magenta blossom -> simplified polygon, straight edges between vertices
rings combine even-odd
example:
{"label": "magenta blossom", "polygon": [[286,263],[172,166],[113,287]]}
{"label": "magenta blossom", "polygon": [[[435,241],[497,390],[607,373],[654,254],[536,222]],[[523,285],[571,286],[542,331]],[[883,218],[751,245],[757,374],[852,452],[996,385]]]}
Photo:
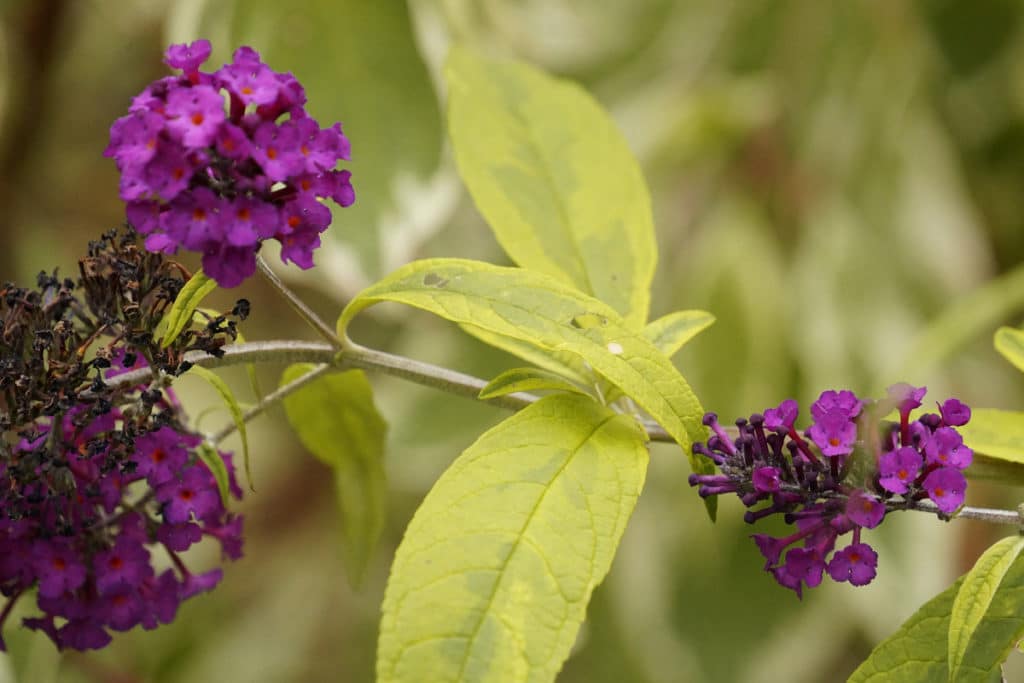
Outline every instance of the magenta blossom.
{"label": "magenta blossom", "polygon": [[924,446],[927,463],[942,466],[951,466],[963,470],[971,464],[973,457],[973,451],[964,445],[962,436],[952,427],[943,427],[936,430],[926,442]]}
{"label": "magenta blossom", "polygon": [[918,476],[923,463],[920,453],[914,447],[905,447],[882,455],[879,462],[880,476],[880,485],[887,491],[898,494],[905,494]]}
{"label": "magenta blossom", "polygon": [[922,484],[923,488],[927,491],[929,496],[943,513],[948,514],[953,512],[963,504],[965,496],[966,480],[961,471],[953,467],[940,467],[926,476]]}
{"label": "magenta blossom", "polygon": [[877,571],[878,555],[870,545],[863,543],[855,543],[835,553],[828,565],[828,573],[836,582],[849,581],[851,585],[860,586],[868,584],[875,578]]}
{"label": "magenta blossom", "polygon": [[[952,514],[963,502],[966,482],[959,468],[969,465],[971,452],[956,429],[970,416],[969,408],[953,398],[940,405],[940,414],[924,414],[911,423],[908,412],[924,397],[924,389],[897,384],[890,392],[903,408],[898,424],[878,420],[878,414],[888,412],[888,402],[870,410],[852,391],[825,391],[811,407],[812,423],[804,433],[811,438],[807,442],[794,426],[800,408],[790,399],[776,407],[737,421],[733,435],[709,412],[702,421],[713,432],[706,443],[695,443],[692,452],[713,462],[718,472],[690,475],[689,481],[702,497],[735,493],[747,509],[743,519],[750,524],[777,514],[797,529],[788,536],[751,535],[765,560],[765,568],[779,584],[802,596],[803,588],[819,585],[826,567],[830,578],[860,586],[872,581],[877,571],[877,553],[860,539],[863,531],[879,526],[890,510],[913,508],[927,497],[945,514]],[[852,533],[853,541],[843,550],[835,551],[839,537]]]}
{"label": "magenta blossom", "polygon": [[203,40],[187,45],[171,45],[164,61],[185,74],[155,81],[134,99],[128,114],[114,123],[105,155],[114,158],[121,174],[120,194],[127,203],[126,216],[134,228],[146,237],[146,249],[171,254],[182,248],[202,254],[203,271],[224,287],[235,287],[255,272],[256,251],[267,238],[281,241],[283,259],[308,269],[333,216],[323,201],[330,199],[345,207],[355,201],[349,171],[337,169],[338,163],[350,159],[350,143],[337,123],[323,129],[306,111],[304,90],[291,74],[275,72],[262,62],[257,51],[244,46],[236,51],[232,62],[211,73],[198,70],[210,53],[210,42]]}

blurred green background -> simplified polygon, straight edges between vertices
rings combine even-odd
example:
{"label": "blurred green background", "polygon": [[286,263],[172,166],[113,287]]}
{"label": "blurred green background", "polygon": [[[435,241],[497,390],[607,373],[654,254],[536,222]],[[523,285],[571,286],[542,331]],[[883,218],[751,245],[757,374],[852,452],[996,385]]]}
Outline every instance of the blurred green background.
{"label": "blurred green background", "polygon": [[[524,60],[581,82],[609,108],[642,162],[653,196],[661,252],[651,317],[681,308],[705,308],[719,320],[676,359],[707,407],[730,419],[794,397],[806,403],[827,387],[849,387],[867,396],[900,379],[928,386],[934,399],[954,394],[975,407],[1024,407],[1024,378],[992,351],[991,334],[999,324],[1018,324],[1024,311],[1024,7],[1017,2],[754,0],[328,0],[288,3],[259,0],[0,0],[0,279],[27,282],[42,268],[71,272],[88,239],[123,220],[114,164],[101,156],[110,124],[144,85],[163,74],[164,45],[208,36],[214,43],[213,69],[239,44],[252,44],[276,70],[291,70],[307,87],[312,112],[324,123],[341,120],[353,146],[356,206],[339,212],[313,271],[281,270],[320,313],[332,321],[346,299],[373,279],[412,258],[444,255],[507,262],[458,180],[445,140],[440,66],[453,40]],[[374,377],[380,411],[389,419],[390,512],[385,535],[361,591],[351,591],[343,574],[330,478],[290,435],[279,412],[253,425],[255,491],[245,499],[247,550],[214,593],[187,602],[171,627],[122,635],[101,654],[58,656],[46,639],[9,628],[10,657],[0,658],[0,682],[372,681],[378,613],[391,557],[408,520],[434,479],[480,432],[505,416],[494,408]],[[866,538],[880,550],[880,576],[866,589],[828,583],[799,601],[765,574],[737,502],[724,500],[716,527],[707,523],[679,450],[654,444],[648,482],[607,582],[596,592],[580,639],[560,682],[839,681],[916,607],[945,586],[1006,530],[966,521],[944,524],[924,515],[896,515]],[[488,377],[518,363],[424,314],[376,306],[355,324],[361,342]],[[267,288],[255,280],[214,300],[223,307],[240,295],[254,301],[248,339],[313,336]],[[179,384],[202,428],[213,431],[229,419],[200,381],[185,378]],[[1012,506],[1020,500],[1015,490],[979,482],[968,491],[970,504]],[[226,372],[246,401],[245,373]],[[264,367],[263,384],[273,386],[282,368]],[[217,560],[199,551],[196,566]]]}

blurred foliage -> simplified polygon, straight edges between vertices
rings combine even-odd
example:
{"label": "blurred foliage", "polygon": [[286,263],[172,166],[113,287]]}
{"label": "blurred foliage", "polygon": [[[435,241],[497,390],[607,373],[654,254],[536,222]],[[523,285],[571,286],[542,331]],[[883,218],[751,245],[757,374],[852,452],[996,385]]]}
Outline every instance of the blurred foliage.
{"label": "blurred foliage", "polygon": [[[454,40],[499,56],[514,55],[579,81],[609,108],[638,156],[652,191],[660,251],[651,318],[685,307],[709,310],[718,322],[683,350],[676,361],[706,406],[725,416],[748,414],[791,396],[805,403],[825,388],[847,386],[868,395],[899,379],[926,385],[937,399],[954,393],[970,405],[1009,409],[1024,407],[1024,382],[990,346],[993,329],[1024,318],[1019,266],[1024,256],[1024,7],[1010,0],[828,3],[811,0],[606,0],[460,0],[257,2],[199,0],[3,0],[0,8],[0,278],[26,281],[42,268],[69,271],[90,237],[123,219],[113,163],[101,157],[110,124],[144,84],[165,73],[160,59],[165,42],[211,37],[218,61],[249,40],[276,69],[292,70],[307,84],[314,112],[325,122],[341,120],[353,144],[356,208],[340,211],[317,269],[294,277],[305,297],[330,320],[365,282],[414,257],[452,256],[504,262],[496,243],[466,196],[443,145],[439,67]],[[379,608],[390,560],[412,513],[436,477],[479,433],[502,417],[495,408],[372,377],[387,432],[388,521],[360,592],[350,591],[344,578],[330,476],[290,434],[280,413],[252,425],[255,491],[242,503],[248,534],[246,557],[230,568],[220,589],[185,606],[175,624],[152,633],[127,633],[101,654],[59,658],[48,644],[14,628],[7,640],[14,655],[0,660],[0,681],[369,681],[372,677]],[[879,577],[870,587],[825,586],[799,602],[767,577],[736,506],[725,503],[713,528],[686,482],[687,466],[677,449],[654,445],[646,489],[560,681],[839,681],[907,616],[969,566],[1000,531],[968,521],[944,525],[923,515],[897,516],[870,537],[882,556]],[[365,343],[491,378],[516,362],[428,315],[381,307],[354,324],[353,335]],[[255,281],[230,294],[254,300],[248,339],[304,333],[286,306]],[[971,504],[1015,506],[1016,491],[978,483],[969,494]],[[190,384],[186,398],[197,416],[218,397]],[[250,400],[244,370],[224,374],[243,400]],[[230,419],[222,410],[204,418],[208,430]],[[283,368],[259,368],[266,387]],[[229,295],[217,292],[210,305],[230,304]]]}

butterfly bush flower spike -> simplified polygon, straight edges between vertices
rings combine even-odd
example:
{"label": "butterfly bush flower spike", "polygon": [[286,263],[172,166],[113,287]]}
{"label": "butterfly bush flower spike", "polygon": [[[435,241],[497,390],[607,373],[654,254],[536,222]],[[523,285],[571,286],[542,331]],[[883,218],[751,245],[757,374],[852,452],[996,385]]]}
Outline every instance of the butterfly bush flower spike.
{"label": "butterfly bush flower spike", "polygon": [[[137,439],[137,454],[122,466],[113,465],[104,439],[122,414],[116,409],[94,421],[83,421],[84,409],[61,418],[59,430],[45,421],[34,428],[44,439],[23,440],[13,450],[12,465],[6,469],[0,501],[0,591],[12,601],[35,586],[38,590],[38,606],[44,615],[24,620],[25,626],[47,633],[61,649],[95,649],[110,642],[109,630],[124,631],[140,625],[147,629],[172,620],[180,602],[217,584],[212,573],[200,580],[189,571],[178,554],[208,535],[219,539],[227,556],[240,555],[241,520],[225,510],[212,472],[193,454],[200,438],[165,427]],[[53,478],[27,476],[25,469],[35,462],[66,462],[65,484],[57,484]],[[169,554],[175,567],[156,574],[154,555]],[[158,461],[160,465],[141,469],[135,463]],[[229,458],[224,463],[234,477]],[[151,481],[163,481],[154,491]]]}
{"label": "butterfly bush flower spike", "polygon": [[[249,303],[241,299],[233,311],[186,329],[168,346],[155,333],[163,311],[184,287],[185,277],[160,254],[141,250],[137,233],[126,230],[110,232],[90,244],[88,256],[80,261],[80,281],[40,273],[35,290],[6,285],[7,296],[0,298],[0,385],[4,394],[0,416],[0,607],[0,631],[12,621],[14,604],[35,601],[36,613],[21,620],[22,626],[45,633],[61,649],[85,650],[105,647],[115,632],[136,628],[152,629],[173,620],[182,602],[215,586],[223,574],[219,567],[196,573],[189,568],[196,559],[179,555],[205,539],[220,550],[222,559],[238,559],[242,553],[242,517],[229,512],[213,473],[198,451],[202,439],[187,428],[181,406],[171,387],[146,383],[135,385],[113,380],[126,373],[150,368],[166,379],[178,376],[191,366],[183,357],[191,350],[223,355],[222,346],[237,336],[236,323],[248,315]],[[241,498],[230,453],[221,454],[231,496]]]}
{"label": "butterfly bush flower spike", "polygon": [[[738,419],[733,437],[711,412],[703,420],[713,433],[706,443],[695,443],[693,451],[714,461],[719,473],[690,475],[690,485],[697,486],[701,497],[734,492],[748,509],[744,519],[749,523],[777,514],[796,528],[792,534],[778,538],[764,534],[751,535],[766,561],[765,568],[779,583],[802,597],[804,589],[819,585],[825,576],[860,587],[875,579],[879,554],[861,538],[863,530],[876,528],[891,511],[905,509],[929,498],[944,516],[952,514],[963,504],[966,480],[961,470],[970,465],[973,453],[956,429],[970,421],[970,409],[954,397],[938,405],[939,413],[928,413],[911,422],[910,413],[921,406],[926,388],[900,384],[890,387],[888,398],[876,405],[860,399],[850,390],[823,392],[810,408],[812,422],[802,434],[795,428],[800,408],[792,398],[761,413]],[[894,408],[900,413],[900,424],[883,423],[877,416]],[[839,540],[849,533],[852,541],[839,548]]]}
{"label": "butterfly bush flower spike", "polygon": [[264,240],[275,239],[281,244],[282,260],[310,269],[321,236],[333,219],[324,201],[330,199],[344,208],[355,201],[349,171],[337,168],[341,161],[350,160],[350,144],[338,123],[324,128],[305,111],[305,90],[291,74],[275,72],[263,63],[257,51],[244,46],[235,52],[232,62],[211,73],[199,70],[212,51],[208,41],[200,40],[190,44],[172,45],[165,54],[165,64],[183,74],[159,79],[134,98],[127,115],[114,122],[105,155],[114,159],[121,174],[120,196],[125,200],[127,221],[144,237],[148,250],[175,254],[179,248],[201,253],[204,272],[224,287],[235,287],[255,272],[256,254]]}

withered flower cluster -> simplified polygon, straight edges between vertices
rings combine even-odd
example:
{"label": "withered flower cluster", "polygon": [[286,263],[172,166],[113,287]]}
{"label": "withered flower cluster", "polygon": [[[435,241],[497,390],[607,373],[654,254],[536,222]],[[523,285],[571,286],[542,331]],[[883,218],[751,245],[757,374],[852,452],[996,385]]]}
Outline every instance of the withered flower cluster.
{"label": "withered flower cluster", "polygon": [[[184,355],[193,350],[222,356],[222,347],[237,337],[237,323],[248,315],[249,303],[241,299],[229,314],[206,315],[205,322],[193,323],[165,347],[160,323],[191,275],[180,264],[142,248],[134,230],[112,230],[90,244],[77,280],[41,272],[34,290],[6,283],[0,291],[0,593],[8,599],[0,608],[1,629],[17,599],[35,587],[41,616],[25,618],[22,625],[45,632],[61,648],[86,649],[102,647],[111,639],[107,629],[153,628],[172,619],[180,602],[216,585],[221,569],[193,575],[177,555],[206,536],[218,539],[225,557],[236,558],[241,555],[241,518],[227,512],[209,457],[222,459],[235,498],[241,496],[229,455],[202,444],[202,439],[190,431],[168,380],[190,369]],[[166,551],[175,567],[157,574],[151,562],[150,549]],[[146,382],[109,381],[119,374],[148,367],[152,370]],[[0,633],[0,650],[7,648]]]}
{"label": "withered flower cluster", "polygon": [[[230,314],[211,317],[205,327],[190,326],[164,349],[153,333],[190,275],[180,264],[141,248],[134,230],[112,230],[89,244],[88,255],[79,262],[80,277],[78,281],[40,272],[35,289],[21,288],[7,282],[0,291],[0,428],[6,433],[41,417],[62,414],[76,406],[88,406],[92,415],[104,414],[138,387],[107,388],[102,376],[114,360],[124,367],[134,367],[142,361],[159,372],[176,376],[190,368],[183,355],[193,349],[219,355],[224,344],[235,339],[237,323],[248,315],[249,303],[241,299]],[[155,395],[142,395],[141,403],[151,409]],[[142,423],[150,417],[150,409],[137,413]]]}

